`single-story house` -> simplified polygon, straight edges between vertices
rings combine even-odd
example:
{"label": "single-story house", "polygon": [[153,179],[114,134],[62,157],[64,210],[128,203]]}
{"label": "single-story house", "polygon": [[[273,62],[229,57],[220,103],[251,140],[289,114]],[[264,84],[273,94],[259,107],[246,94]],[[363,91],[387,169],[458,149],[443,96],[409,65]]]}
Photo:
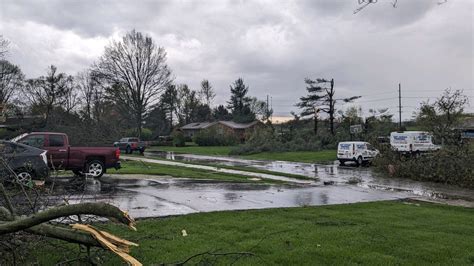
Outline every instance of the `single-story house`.
{"label": "single-story house", "polygon": [[231,121],[218,121],[216,122],[211,122],[191,123],[184,126],[180,128],[183,133],[188,137],[192,137],[202,130],[215,130],[219,134],[225,134],[223,133],[231,134],[235,134],[239,139],[243,140],[252,132],[263,125],[263,123],[259,121],[254,121],[250,123],[238,123]]}
{"label": "single-story house", "polygon": [[218,123],[216,122],[201,122],[197,123],[191,123],[184,126],[179,129],[184,133],[184,135],[188,137],[192,137],[201,131],[207,129],[216,124]]}
{"label": "single-story house", "polygon": [[464,120],[458,128],[460,130],[461,136],[464,139],[474,140],[474,117],[467,117],[469,118],[465,118]]}

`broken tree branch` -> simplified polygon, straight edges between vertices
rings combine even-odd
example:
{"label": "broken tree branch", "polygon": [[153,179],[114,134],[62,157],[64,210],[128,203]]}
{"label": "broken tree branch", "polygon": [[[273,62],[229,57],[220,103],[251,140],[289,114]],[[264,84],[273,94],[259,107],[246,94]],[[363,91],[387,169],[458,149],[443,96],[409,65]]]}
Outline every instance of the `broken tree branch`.
{"label": "broken tree branch", "polygon": [[81,203],[79,204],[61,206],[46,210],[27,217],[22,217],[12,221],[0,224],[0,235],[14,232],[32,227],[39,224],[53,220],[58,218],[81,214],[88,215],[95,215],[103,217],[115,219],[121,223],[125,224],[134,230],[134,221],[125,213],[116,207],[105,203]]}

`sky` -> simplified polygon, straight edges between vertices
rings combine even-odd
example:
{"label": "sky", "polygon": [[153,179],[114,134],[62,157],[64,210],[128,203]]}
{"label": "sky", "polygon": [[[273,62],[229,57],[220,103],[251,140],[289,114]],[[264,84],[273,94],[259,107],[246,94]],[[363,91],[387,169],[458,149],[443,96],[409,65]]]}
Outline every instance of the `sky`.
{"label": "sky", "polygon": [[351,106],[361,106],[365,117],[369,115],[368,109],[389,108],[389,113],[398,113],[398,84],[401,83],[402,93],[403,119],[410,119],[422,101],[433,101],[447,88],[462,89],[471,102],[466,111],[474,112],[473,32],[474,24],[474,1],[469,0],[432,0],[398,0],[395,9],[391,3],[395,0],[379,0],[354,15],[359,0],[256,0],[252,1],[226,0],[173,0],[167,1],[73,0],[0,0],[0,34],[10,41],[8,60],[20,66],[27,78],[34,78],[45,74],[48,65],[56,65],[60,71],[73,75],[86,69],[99,59],[105,47],[113,40],[119,40],[126,32],[135,29],[152,37],[156,44],[165,48],[169,65],[176,83],[185,83],[198,90],[202,79],[208,79],[217,93],[214,105],[225,104],[229,97],[231,83],[241,76],[249,87],[249,95],[265,101],[268,94],[276,117],[289,117],[291,111],[300,112],[295,105],[300,97],[306,94],[304,78],[335,79],[336,97],[363,96],[352,104],[339,104],[337,109],[344,110]]}

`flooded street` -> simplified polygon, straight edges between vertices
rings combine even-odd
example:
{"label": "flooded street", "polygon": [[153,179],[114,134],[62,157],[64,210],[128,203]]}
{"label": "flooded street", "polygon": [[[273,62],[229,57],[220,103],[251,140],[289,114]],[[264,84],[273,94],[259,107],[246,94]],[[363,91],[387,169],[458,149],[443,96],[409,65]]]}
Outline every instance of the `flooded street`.
{"label": "flooded street", "polygon": [[368,167],[339,166],[337,162],[330,164],[319,164],[279,161],[251,160],[231,157],[217,156],[209,156],[186,154],[175,154],[171,152],[146,152],[144,156],[151,156],[171,160],[190,163],[196,163],[219,164],[231,166],[241,166],[250,167],[278,172],[303,175],[315,179],[314,184],[316,185],[331,184],[338,185],[350,183],[356,186],[375,190],[398,191],[402,191],[407,192],[414,196],[420,196],[435,199],[443,199],[462,200],[474,202],[474,190],[436,183],[415,181],[410,179],[392,178],[385,177],[373,171]]}
{"label": "flooded street", "polygon": [[[239,183],[184,179],[161,177],[154,178],[149,176],[139,175],[107,175],[98,180],[88,179],[86,183],[86,188],[84,192],[69,192],[68,203],[89,202],[107,202],[127,211],[135,218],[153,217],[225,210],[236,210],[323,205],[400,199],[410,197],[409,193],[397,191],[385,191],[348,185],[330,186],[272,185],[257,183]],[[57,203],[61,201],[61,197],[56,197]],[[64,180],[64,185],[69,181]]]}
{"label": "flooded street", "polygon": [[[174,161],[159,161],[159,163],[181,165],[180,161],[190,163],[206,163],[245,166],[285,173],[294,173],[314,178],[312,182],[290,182],[286,184],[277,184],[222,182],[214,180],[202,180],[144,175],[106,175],[99,179],[87,179],[83,190],[60,191],[68,186],[68,179],[60,180],[54,200],[58,203],[65,200],[59,195],[67,195],[68,203],[87,202],[108,202],[128,211],[132,216],[138,218],[188,214],[191,213],[216,211],[308,206],[350,203],[411,198],[474,207],[474,191],[457,187],[425,182],[419,182],[407,179],[385,178],[373,172],[370,168],[340,167],[336,164],[328,165],[271,161],[246,160],[228,157],[215,157],[191,155],[171,155],[164,158]],[[136,160],[144,160],[157,163],[157,159],[130,157]],[[194,167],[202,169],[202,165],[188,164],[184,167]]]}

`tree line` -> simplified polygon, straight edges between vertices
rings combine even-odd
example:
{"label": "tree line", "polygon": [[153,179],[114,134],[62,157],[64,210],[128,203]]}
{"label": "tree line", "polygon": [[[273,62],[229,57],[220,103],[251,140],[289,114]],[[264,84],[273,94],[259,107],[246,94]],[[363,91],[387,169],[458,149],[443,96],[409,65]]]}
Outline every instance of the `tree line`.
{"label": "tree line", "polygon": [[139,137],[145,134],[155,137],[169,134],[175,128],[189,123],[219,120],[231,120],[244,123],[259,119],[266,122],[273,112],[266,103],[248,95],[249,88],[241,77],[230,85],[231,96],[226,105],[213,106],[216,94],[212,84],[206,79],[202,80],[200,89],[192,89],[186,84],[176,84],[171,70],[167,63],[167,55],[164,48],[156,45],[152,38],[132,29],[120,41],[113,41],[106,47],[102,56],[86,70],[73,76],[62,72],[54,65],[49,66],[44,76],[26,79],[20,67],[6,60],[8,42],[0,37],[0,103],[6,116],[15,117],[35,116],[40,117],[33,129],[52,130],[71,128],[86,129],[97,136],[132,134]]}

